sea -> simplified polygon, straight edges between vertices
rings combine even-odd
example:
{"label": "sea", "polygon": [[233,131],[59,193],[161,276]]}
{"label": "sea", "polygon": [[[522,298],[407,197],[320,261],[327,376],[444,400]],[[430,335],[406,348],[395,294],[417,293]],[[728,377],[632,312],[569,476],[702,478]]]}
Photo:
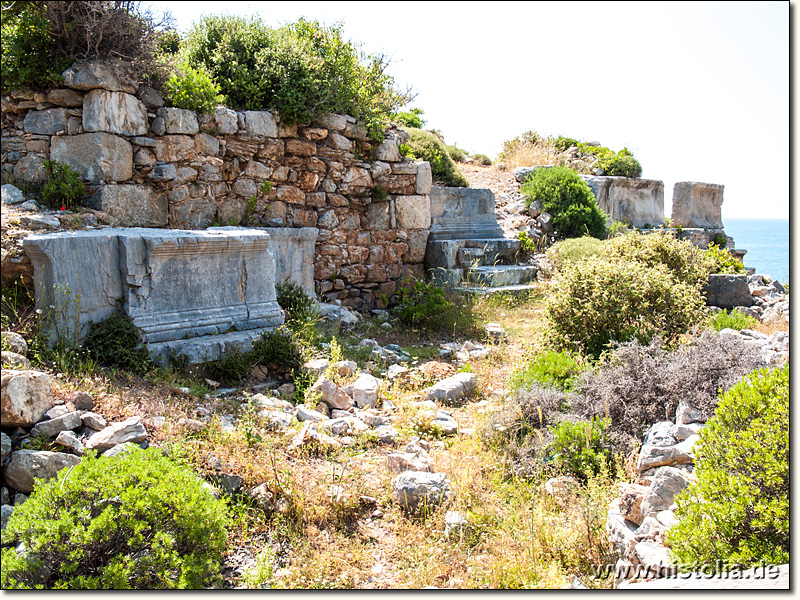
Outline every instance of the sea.
{"label": "sea", "polygon": [[741,219],[723,218],[724,229],[726,234],[734,239],[735,248],[748,250],[743,260],[745,267],[755,268],[757,273],[764,274],[783,283],[789,282],[790,266],[790,221],[786,219]]}

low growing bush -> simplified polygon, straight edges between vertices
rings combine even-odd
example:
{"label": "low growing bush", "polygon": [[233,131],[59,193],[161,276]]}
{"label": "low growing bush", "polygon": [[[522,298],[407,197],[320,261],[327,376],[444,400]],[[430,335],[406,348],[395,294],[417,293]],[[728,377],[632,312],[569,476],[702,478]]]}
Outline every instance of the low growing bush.
{"label": "low growing bush", "polygon": [[559,241],[550,246],[546,252],[547,257],[558,270],[568,264],[578,262],[592,256],[597,256],[601,255],[602,241],[594,237],[584,236]]}
{"label": "low growing bush", "polygon": [[91,324],[82,345],[92,358],[98,363],[105,366],[114,367],[137,373],[144,373],[154,366],[141,339],[140,333],[128,315],[120,309],[106,319]]}
{"label": "low growing bush", "polygon": [[625,342],[635,339],[646,344],[656,336],[661,336],[666,344],[673,344],[694,325],[703,319],[703,299],[698,289],[673,278],[669,270],[662,265],[648,267],[641,263],[591,257],[581,262],[567,265],[556,279],[546,305],[546,317],[549,325],[548,338],[555,348],[597,358],[615,342]]}
{"label": "low growing bush", "polygon": [[[112,458],[88,455],[75,467],[63,470],[53,480],[39,483],[28,501],[16,508],[2,533],[2,585],[4,589],[41,587],[47,589],[179,589],[208,587],[218,581],[226,542],[227,513],[225,503],[216,499],[197,476],[167,459],[159,450],[132,449]],[[25,546],[21,552],[13,547],[19,542]]]}
{"label": "low growing bush", "polygon": [[78,171],[65,164],[46,159],[43,163],[45,169],[46,179],[41,194],[42,202],[49,208],[58,210],[62,208],[73,209],[77,207],[86,195],[86,188]]}
{"label": "low growing bush", "polygon": [[219,87],[202,67],[196,68],[186,63],[178,65],[165,84],[165,92],[173,107],[209,114],[212,113],[217,105],[222,103],[223,99],[220,95]]}
{"label": "low growing bush", "polygon": [[720,391],[726,391],[745,375],[763,366],[759,350],[752,345],[733,336],[722,336],[707,330],[690,344],[682,346],[671,352],[664,349],[660,339],[655,338],[647,345],[635,340],[617,346],[609,361],[594,371],[587,371],[576,385],[574,393],[570,395],[570,406],[575,413],[586,419],[596,416],[610,419],[609,431],[619,443],[621,449],[632,450],[646,429],[656,422],[674,419],[678,404],[682,401],[688,402],[708,418],[713,414]]}
{"label": "low growing bush", "polygon": [[492,165],[492,161],[487,155],[483,154],[475,154],[471,156],[475,163],[484,166],[488,166]]}
{"label": "low growing bush", "polygon": [[746,269],[742,263],[731,255],[724,247],[711,243],[708,248],[704,253],[704,257],[709,264],[710,273],[729,274],[742,274],[746,273]]}
{"label": "low growing bush", "polygon": [[422,280],[406,280],[397,292],[398,302],[391,311],[405,326],[422,329],[429,332],[476,334],[476,318],[474,312],[474,298],[468,295],[457,293],[432,283],[427,283]]}
{"label": "low growing bush", "polygon": [[297,330],[315,324],[319,317],[319,312],[316,305],[315,299],[308,295],[300,285],[290,281],[276,285],[276,293],[277,301],[286,314],[286,326],[293,330]]}
{"label": "low growing bush", "polygon": [[541,202],[544,210],[552,216],[552,225],[560,237],[575,237],[586,235],[598,238],[604,238],[606,233],[605,224],[605,216],[599,208],[591,190],[578,174],[566,167],[555,167],[548,169],[538,169],[520,188],[528,207],[535,199]]}
{"label": "low growing bush", "polygon": [[609,447],[610,441],[605,431],[608,426],[608,420],[597,417],[593,417],[586,421],[578,421],[564,420],[551,428],[553,439],[549,446],[550,457],[554,464],[562,473],[572,475],[581,480],[585,480],[592,475],[597,475],[611,464],[611,453]]}
{"label": "low growing bush", "polygon": [[672,277],[686,285],[697,286],[706,282],[712,267],[708,259],[707,254],[687,241],[677,239],[669,232],[657,232],[646,234],[632,232],[626,235],[615,237],[606,241],[602,247],[602,255],[610,259],[625,261],[635,261],[649,267],[662,265],[668,269]]}
{"label": "low growing bush", "polygon": [[433,133],[419,129],[409,128],[410,140],[407,145],[409,157],[430,162],[433,179],[442,182],[445,186],[456,187],[469,187],[468,181],[458,169],[443,142]]}
{"label": "low growing bush", "polygon": [[682,492],[676,499],[678,523],[668,530],[667,541],[680,564],[714,564],[718,561],[750,567],[761,564],[783,564],[789,562],[790,541],[789,504],[790,481],[789,460],[789,366],[780,369],[759,371],[737,384],[722,396],[714,416],[700,433],[700,442],[695,446],[697,482]]}
{"label": "low growing bush", "polygon": [[525,388],[534,383],[541,385],[553,387],[565,392],[572,390],[576,376],[580,374],[583,370],[580,363],[572,356],[564,352],[547,351],[538,355],[531,360],[526,362],[521,369],[514,372],[510,380],[510,387],[514,390]]}
{"label": "low growing bush", "polygon": [[716,331],[720,331],[727,328],[739,331],[746,329],[753,329],[759,324],[754,318],[737,311],[733,311],[727,312],[723,311],[715,314],[709,319],[710,326]]}

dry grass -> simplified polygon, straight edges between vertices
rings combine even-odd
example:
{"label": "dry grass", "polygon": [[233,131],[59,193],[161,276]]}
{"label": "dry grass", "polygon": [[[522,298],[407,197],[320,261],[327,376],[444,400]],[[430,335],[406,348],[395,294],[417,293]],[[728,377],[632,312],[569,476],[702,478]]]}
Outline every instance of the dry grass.
{"label": "dry grass", "polygon": [[551,146],[544,144],[538,140],[533,144],[522,141],[516,143],[505,151],[503,157],[503,163],[507,170],[512,170],[518,167],[528,167],[550,165],[560,165],[563,161],[559,151]]}

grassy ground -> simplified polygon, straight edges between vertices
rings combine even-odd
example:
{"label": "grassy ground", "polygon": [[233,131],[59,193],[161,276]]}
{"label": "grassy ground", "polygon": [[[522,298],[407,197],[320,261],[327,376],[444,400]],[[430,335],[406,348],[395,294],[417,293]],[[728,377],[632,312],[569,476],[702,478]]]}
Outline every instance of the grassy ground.
{"label": "grassy ground", "polygon": [[[344,358],[357,361],[362,369],[370,357],[355,346],[364,338],[401,345],[418,364],[437,359],[440,342],[484,341],[492,347],[489,355],[468,364],[478,377],[478,388],[466,404],[452,409],[460,429],[456,436],[442,437],[426,424],[415,404],[425,383],[421,379],[383,389],[380,395],[397,406],[393,425],[401,432],[397,446],[389,447],[366,435],[355,444],[321,457],[294,453],[287,449],[298,428],[282,432],[267,431],[250,399],[255,392],[245,386],[230,396],[216,398],[207,380],[188,380],[172,372],[156,371],[143,376],[99,368],[81,361],[50,362],[57,397],[76,389],[92,393],[97,411],[113,422],[136,414],[144,418],[153,445],[169,448],[172,455],[217,484],[221,475],[240,475],[243,493],[228,496],[235,524],[230,533],[228,555],[223,573],[227,587],[284,588],[523,588],[612,587],[611,579],[593,579],[593,567],[614,562],[604,527],[609,501],[616,496],[619,482],[628,479],[624,472],[600,474],[557,500],[544,492],[543,481],[516,477],[511,473],[503,445],[487,434],[493,419],[504,408],[509,394],[509,379],[525,358],[540,350],[545,283],[540,288],[521,298],[499,297],[478,300],[471,310],[472,320],[454,324],[454,330],[439,332],[395,326],[389,329],[369,320],[336,337]],[[435,470],[446,474],[454,491],[452,501],[423,519],[407,518],[391,497],[391,475],[386,469],[386,455],[418,436],[430,443]],[[445,512],[457,510],[470,522],[470,529],[445,538]],[[508,334],[505,341],[489,343],[479,338],[484,323],[500,323]],[[197,419],[208,414],[203,429],[192,432],[178,423],[182,418]],[[268,499],[259,504],[246,492],[265,483]],[[769,334],[776,328],[759,326],[759,330]]]}

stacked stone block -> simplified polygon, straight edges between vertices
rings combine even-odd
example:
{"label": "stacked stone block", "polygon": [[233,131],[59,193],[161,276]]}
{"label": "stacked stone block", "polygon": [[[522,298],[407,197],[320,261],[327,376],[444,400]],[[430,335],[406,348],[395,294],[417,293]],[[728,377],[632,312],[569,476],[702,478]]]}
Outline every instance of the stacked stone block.
{"label": "stacked stone block", "polygon": [[352,117],[334,114],[308,125],[285,125],[270,111],[236,111],[219,106],[212,115],[166,107],[157,92],[135,81],[123,64],[92,61],[77,63],[64,74],[66,87],[45,92],[16,92],[2,99],[2,170],[16,181],[42,181],[45,176],[42,160],[49,159],[72,165],[93,188],[91,207],[106,213],[112,226],[190,229],[239,224],[263,227],[319,228],[314,263],[315,290],[325,301],[340,300],[347,306],[359,309],[382,305],[407,275],[421,276],[430,219],[429,193],[432,181],[429,164],[405,161],[399,150],[405,133],[391,130],[384,141],[377,145]]}

